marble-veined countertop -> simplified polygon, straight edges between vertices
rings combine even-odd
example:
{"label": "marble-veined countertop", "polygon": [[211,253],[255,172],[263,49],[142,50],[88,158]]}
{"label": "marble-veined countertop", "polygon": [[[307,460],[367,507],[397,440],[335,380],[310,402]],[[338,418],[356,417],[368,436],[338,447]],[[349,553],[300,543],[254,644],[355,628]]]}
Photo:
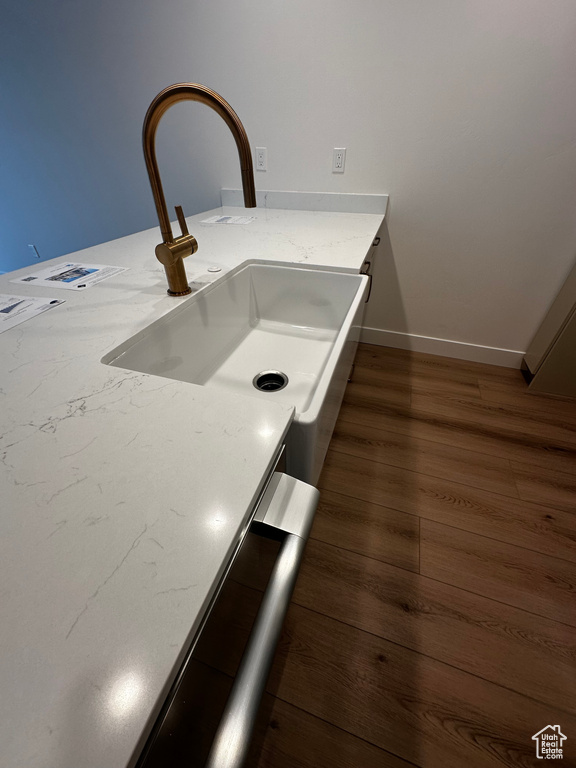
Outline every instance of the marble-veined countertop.
{"label": "marble-veined countertop", "polygon": [[[65,303],[1,334],[0,527],[0,767],[5,768],[123,768],[132,764],[232,554],[248,526],[253,507],[292,419],[292,408],[214,391],[205,388],[103,365],[101,356],[187,298],[167,297],[165,274],[153,253],[160,232],[155,228],[87,249],[45,264],[69,261],[130,267],[126,271],[81,293],[10,283],[12,278],[35,271],[30,267],[0,277],[0,293],[65,299]],[[199,252],[184,263],[195,290],[247,259],[259,258],[324,265],[357,272],[383,219],[383,212],[369,214],[228,207],[189,217],[189,230],[199,240]],[[202,220],[217,214],[256,216],[251,225],[203,224]],[[221,267],[220,273],[207,272],[209,266]]]}

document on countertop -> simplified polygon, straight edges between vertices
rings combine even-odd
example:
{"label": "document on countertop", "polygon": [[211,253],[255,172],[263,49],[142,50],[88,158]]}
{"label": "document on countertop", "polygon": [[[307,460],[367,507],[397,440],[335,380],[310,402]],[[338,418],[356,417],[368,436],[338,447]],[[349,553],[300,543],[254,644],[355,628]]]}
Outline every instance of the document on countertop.
{"label": "document on countertop", "polygon": [[238,216],[220,215],[216,215],[202,221],[199,223],[206,224],[248,224],[255,220],[255,217],[247,216]]}
{"label": "document on countertop", "polygon": [[50,288],[56,287],[74,290],[84,290],[108,278],[127,270],[129,268],[94,264],[70,263],[63,263],[12,280],[9,282],[20,284],[30,284]]}
{"label": "document on countertop", "polygon": [[4,294],[0,294],[0,333],[5,331],[53,307],[64,303],[64,300],[46,298],[19,296],[13,296]]}

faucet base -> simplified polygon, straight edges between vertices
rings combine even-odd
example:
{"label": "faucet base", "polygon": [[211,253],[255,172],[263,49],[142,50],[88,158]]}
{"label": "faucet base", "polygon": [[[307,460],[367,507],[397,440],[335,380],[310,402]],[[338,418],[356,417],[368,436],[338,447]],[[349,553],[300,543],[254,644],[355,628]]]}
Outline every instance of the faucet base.
{"label": "faucet base", "polygon": [[[167,291],[168,295],[175,297],[189,295],[193,291],[189,286],[182,258],[181,257],[171,264],[164,264],[164,267],[169,287]],[[162,249],[168,248],[163,244],[157,247],[157,256],[159,250],[163,253]]]}
{"label": "faucet base", "polygon": [[188,286],[189,287],[185,290],[181,291],[173,291],[169,289],[167,290],[167,294],[171,296],[182,296],[187,295],[192,293],[192,289]]}

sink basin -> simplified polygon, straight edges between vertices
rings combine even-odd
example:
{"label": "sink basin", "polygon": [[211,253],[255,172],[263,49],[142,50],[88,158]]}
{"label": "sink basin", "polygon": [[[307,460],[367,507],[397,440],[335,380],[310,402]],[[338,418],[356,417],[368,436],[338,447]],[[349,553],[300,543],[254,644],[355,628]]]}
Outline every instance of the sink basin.
{"label": "sink basin", "polygon": [[105,364],[292,405],[296,410],[287,440],[286,459],[288,473],[311,484],[317,481],[339,409],[358,341],[368,280],[364,275],[306,266],[263,261],[248,261],[180,304],[177,308],[118,346],[101,360]]}

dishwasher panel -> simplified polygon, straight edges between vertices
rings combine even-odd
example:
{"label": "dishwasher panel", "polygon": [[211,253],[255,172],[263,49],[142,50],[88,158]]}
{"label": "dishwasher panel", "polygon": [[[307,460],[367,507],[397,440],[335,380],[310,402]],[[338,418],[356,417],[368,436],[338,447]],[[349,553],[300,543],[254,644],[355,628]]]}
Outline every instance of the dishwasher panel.
{"label": "dishwasher panel", "polygon": [[178,686],[167,703],[137,763],[137,768],[179,767],[240,768],[245,762],[258,711],[315,512],[319,495],[315,488],[279,472],[275,472],[262,499],[251,526],[201,634],[184,664]]}

